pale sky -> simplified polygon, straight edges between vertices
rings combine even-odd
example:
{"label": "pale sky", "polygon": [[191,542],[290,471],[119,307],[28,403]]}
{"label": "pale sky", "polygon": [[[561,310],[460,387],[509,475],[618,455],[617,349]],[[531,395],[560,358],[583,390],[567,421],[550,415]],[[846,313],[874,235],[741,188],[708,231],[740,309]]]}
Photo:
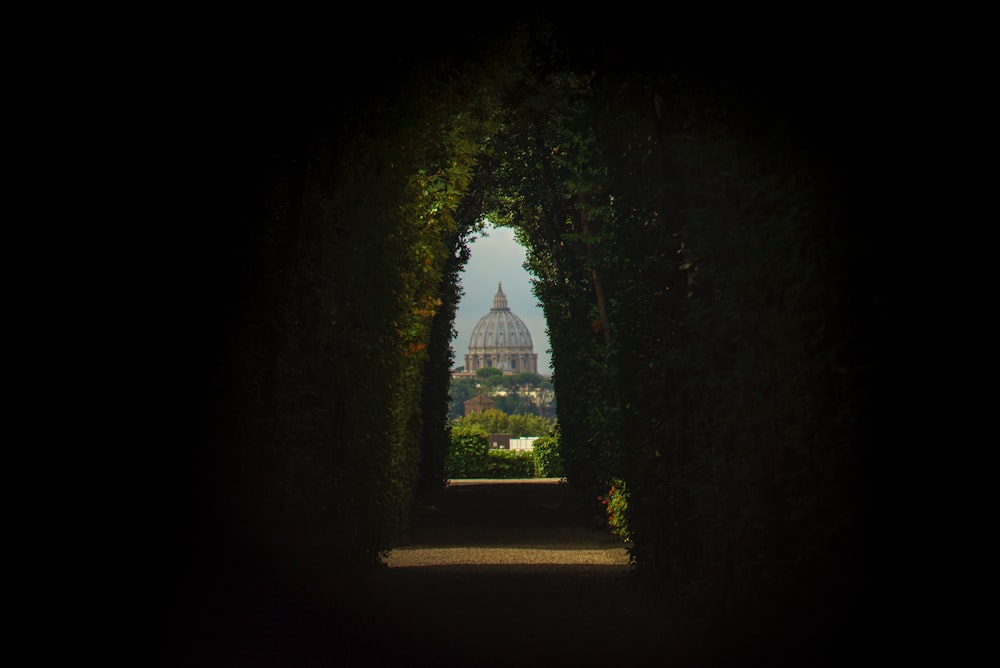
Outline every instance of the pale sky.
{"label": "pale sky", "polygon": [[454,367],[464,365],[472,331],[479,319],[490,311],[497,288],[501,282],[511,311],[523,320],[531,335],[534,351],[538,356],[538,370],[541,375],[551,376],[549,345],[543,312],[531,290],[531,276],[523,267],[526,251],[515,241],[513,229],[490,227],[486,231],[489,236],[479,236],[470,246],[471,256],[461,276],[464,295],[459,303],[455,321],[455,328],[459,334],[452,344],[454,351]]}

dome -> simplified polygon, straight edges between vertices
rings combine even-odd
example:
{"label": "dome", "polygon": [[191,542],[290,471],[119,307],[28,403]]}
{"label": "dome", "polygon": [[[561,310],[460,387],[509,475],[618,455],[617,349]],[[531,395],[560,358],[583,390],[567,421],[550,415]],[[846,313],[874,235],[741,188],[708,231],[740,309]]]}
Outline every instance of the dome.
{"label": "dome", "polygon": [[471,372],[483,367],[494,367],[510,373],[527,372],[537,372],[537,356],[533,352],[533,346],[530,333],[524,322],[510,310],[506,296],[499,285],[490,311],[480,319],[473,329],[469,345],[469,353],[466,357],[466,369]]}
{"label": "dome", "polygon": [[501,286],[494,298],[492,309],[478,321],[472,332],[469,349],[491,348],[507,346],[532,350],[533,346],[529,330],[523,321],[511,311],[507,304],[507,299]]}

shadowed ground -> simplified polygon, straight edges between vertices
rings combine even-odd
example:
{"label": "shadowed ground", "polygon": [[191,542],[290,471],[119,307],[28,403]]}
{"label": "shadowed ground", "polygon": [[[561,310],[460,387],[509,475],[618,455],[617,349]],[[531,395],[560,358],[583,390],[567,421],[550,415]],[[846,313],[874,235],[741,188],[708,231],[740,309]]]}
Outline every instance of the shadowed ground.
{"label": "shadowed ground", "polygon": [[629,582],[626,547],[583,511],[566,484],[553,479],[517,481],[458,481],[416,509],[409,531],[390,554],[385,567],[369,577],[344,582],[331,572],[329,586],[310,576],[294,577],[239,549],[198,559],[200,575],[165,593],[166,607],[147,610],[148,619],[129,620],[141,630],[127,665],[202,666],[419,666],[430,665],[521,666],[583,666],[619,664],[625,656],[631,665],[661,665],[669,628],[647,608]]}
{"label": "shadowed ground", "polygon": [[648,595],[629,572],[626,547],[580,505],[567,485],[557,480],[482,481],[455,481],[416,509],[410,528],[377,572],[344,580],[333,567],[319,575],[276,568],[243,549],[197,555],[199,577],[164,579],[179,584],[159,598],[165,603],[139,613],[147,617],[129,620],[139,631],[124,665],[321,667],[330,666],[594,666],[817,665],[812,651],[806,662],[787,646],[762,657],[749,656],[730,633],[717,633],[695,643],[664,616],[661,604]]}
{"label": "shadowed ground", "polygon": [[399,627],[409,627],[425,655],[466,659],[480,664],[589,665],[664,654],[667,631],[664,620],[657,619],[628,586],[628,556],[622,541],[596,526],[593,518],[583,513],[566,485],[555,480],[456,481],[432,503],[419,509],[412,531],[390,556],[384,583],[393,598]]}

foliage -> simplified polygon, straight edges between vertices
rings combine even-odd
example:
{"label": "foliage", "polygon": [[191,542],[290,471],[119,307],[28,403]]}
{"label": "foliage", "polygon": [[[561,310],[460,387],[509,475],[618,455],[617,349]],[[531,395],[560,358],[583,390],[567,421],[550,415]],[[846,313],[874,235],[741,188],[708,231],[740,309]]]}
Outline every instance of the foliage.
{"label": "foliage", "polygon": [[475,377],[460,377],[452,380],[449,396],[448,415],[453,420],[464,416],[464,402],[480,394],[489,397],[497,410],[511,415],[520,414],[530,414],[554,420],[557,413],[554,398],[540,401],[535,391],[553,391],[552,381],[536,373],[526,372],[515,374],[505,374],[499,369],[491,367],[484,367],[476,371]]}
{"label": "foliage", "polygon": [[464,415],[464,402],[474,397],[479,393],[478,384],[475,378],[459,378],[452,381],[450,385],[449,396],[449,420],[454,420]]}
{"label": "foliage", "polygon": [[491,478],[530,478],[536,476],[534,456],[528,451],[496,450],[488,451],[488,466],[484,477]]}
{"label": "foliage", "polygon": [[854,381],[863,370],[851,356],[850,312],[841,299],[853,291],[846,259],[855,242],[841,234],[845,214],[828,166],[808,151],[796,127],[769,122],[780,115],[758,109],[738,91],[660,73],[613,77],[599,68],[562,66],[538,50],[539,71],[530,71],[506,97],[499,132],[493,134],[476,176],[494,180],[489,219],[511,226],[528,249],[528,266],[548,324],[559,400],[560,452],[567,477],[583,498],[608,500],[613,529],[631,538],[633,561],[673,602],[706,619],[741,606],[748,611],[765,592],[781,592],[779,627],[809,603],[802,593],[820,591],[842,604],[841,592],[828,587],[829,574],[853,567],[841,545],[858,549],[850,525],[857,508],[851,492],[860,456],[850,445],[860,431]]}
{"label": "foliage", "polygon": [[525,386],[535,388],[543,388],[541,389],[551,388],[551,383],[539,374],[532,372],[520,372],[510,376],[510,387],[521,387]]}
{"label": "foliage", "polygon": [[548,435],[556,423],[551,419],[529,414],[507,414],[496,408],[462,417],[454,421],[454,425],[475,425],[481,427],[487,434],[510,434],[516,437],[541,436]]}
{"label": "foliage", "polygon": [[445,472],[448,478],[474,478],[487,476],[489,468],[489,450],[488,433],[478,425],[454,425],[451,430],[451,444],[447,456],[445,466]]}
{"label": "foliage", "polygon": [[488,431],[475,424],[455,424],[451,431],[451,446],[446,459],[445,471],[448,478],[502,478],[535,477],[535,459],[531,451],[489,450]]}
{"label": "foliage", "polygon": [[627,542],[631,540],[631,534],[628,523],[628,496],[624,481],[616,478],[605,496],[598,496],[598,500],[605,506],[608,526],[612,532]]}
{"label": "foliage", "polygon": [[[874,229],[855,237],[843,223],[866,215],[863,205],[842,197],[860,164],[840,174],[778,108],[759,109],[736,88],[693,81],[681,73],[610,71],[587,57],[595,44],[569,55],[542,30],[524,53],[519,43],[469,68],[412,69],[401,91],[368,104],[339,108],[347,94],[301,118],[267,118],[269,158],[235,203],[247,220],[226,239],[249,286],[244,293],[206,298],[205,310],[225,310],[237,323],[226,335],[226,392],[217,465],[231,513],[226,525],[259,553],[372,566],[405,524],[415,495],[453,477],[512,471],[530,461],[522,455],[488,453],[486,433],[553,437],[529,460],[546,474],[559,464],[573,488],[630,541],[635,566],[678,609],[709,620],[775,596],[784,617],[759,623],[781,629],[815,598],[837,612],[851,607],[849,586],[891,511],[868,511],[868,463],[890,460],[866,420],[883,410],[863,388],[884,369],[874,346],[886,324],[871,315],[890,300]],[[486,214],[492,221],[515,228],[546,317],[560,405],[558,434],[553,419],[492,411],[451,421],[447,400],[470,388],[450,382],[452,325],[470,238]],[[519,380],[495,375],[480,380],[488,389]],[[526,408],[513,395],[501,403],[508,411]],[[861,314],[874,330],[855,331]]]}
{"label": "foliage", "polygon": [[540,477],[564,477],[565,473],[561,460],[558,435],[558,429],[554,429],[550,435],[543,436],[534,441],[532,453],[534,458],[534,466],[536,474]]}
{"label": "foliage", "polygon": [[262,135],[259,145],[267,154],[253,164],[252,177],[234,196],[231,213],[242,217],[225,243],[247,288],[215,299],[215,286],[207,286],[205,309],[225,311],[235,322],[225,335],[225,413],[218,419],[218,475],[227,500],[222,519],[236,540],[272,560],[290,560],[289,573],[307,568],[351,571],[375,566],[406,524],[416,494],[444,484],[450,425],[447,406],[453,352],[450,347],[454,311],[461,293],[459,275],[468,257],[467,241],[479,226],[479,201],[471,180],[495,104],[496,71],[452,68],[417,68],[399,80],[402,88],[378,97],[319,95],[314,87],[333,84],[296,79],[262,80],[259,99],[274,99],[273,113],[246,137]]}

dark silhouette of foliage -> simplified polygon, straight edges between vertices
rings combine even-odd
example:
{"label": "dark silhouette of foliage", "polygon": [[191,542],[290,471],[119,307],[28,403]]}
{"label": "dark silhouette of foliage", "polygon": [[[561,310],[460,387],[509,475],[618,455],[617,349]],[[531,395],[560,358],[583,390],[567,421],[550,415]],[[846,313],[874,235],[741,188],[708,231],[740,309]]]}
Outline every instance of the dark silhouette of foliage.
{"label": "dark silhouette of foliage", "polygon": [[[853,345],[858,285],[849,257],[858,260],[854,228],[871,213],[852,207],[854,181],[827,138],[815,135],[817,118],[796,115],[774,91],[692,77],[690,72],[625,71],[603,67],[585,54],[581,59],[547,60],[541,69],[528,72],[506,99],[501,133],[493,134],[488,167],[497,180],[490,218],[514,227],[528,250],[528,262],[548,324],[558,392],[562,458],[568,478],[584,499],[603,498],[618,480],[629,492],[616,500],[616,514],[627,527],[634,563],[696,635],[725,631],[750,643],[781,643],[790,627],[814,634],[842,625],[870,594],[855,583],[871,580],[856,567],[868,549],[890,550],[891,538],[857,531],[865,515],[857,500],[858,472],[873,460],[864,450],[888,452],[893,442],[867,441],[863,412],[860,378],[877,359],[855,356]],[[881,262],[872,247],[863,267]]]}
{"label": "dark silhouette of foliage", "polygon": [[204,153],[197,152],[218,205],[210,225],[189,225],[182,215],[173,231],[193,248],[164,251],[184,307],[166,338],[178,361],[173,451],[163,469],[177,477],[162,508],[172,551],[194,542],[179,570],[206,569],[203,544],[240,553],[289,579],[312,584],[373,570],[404,528],[417,495],[439,487],[449,473],[451,337],[469,240],[484,217],[517,230],[546,317],[559,402],[559,458],[568,482],[595,511],[616,482],[615,516],[627,530],[636,571],[695,638],[724,637],[756,647],[869,636],[884,625],[894,594],[895,462],[888,327],[891,260],[871,196],[870,119],[871,91],[851,88],[852,62],[811,63],[808,78],[787,80],[781,57],[755,49],[735,58],[711,50],[695,65],[676,50],[664,29],[628,16],[620,39],[609,22],[595,32],[554,22],[449,35],[413,27],[370,66],[286,67],[263,62],[205,88]]}

